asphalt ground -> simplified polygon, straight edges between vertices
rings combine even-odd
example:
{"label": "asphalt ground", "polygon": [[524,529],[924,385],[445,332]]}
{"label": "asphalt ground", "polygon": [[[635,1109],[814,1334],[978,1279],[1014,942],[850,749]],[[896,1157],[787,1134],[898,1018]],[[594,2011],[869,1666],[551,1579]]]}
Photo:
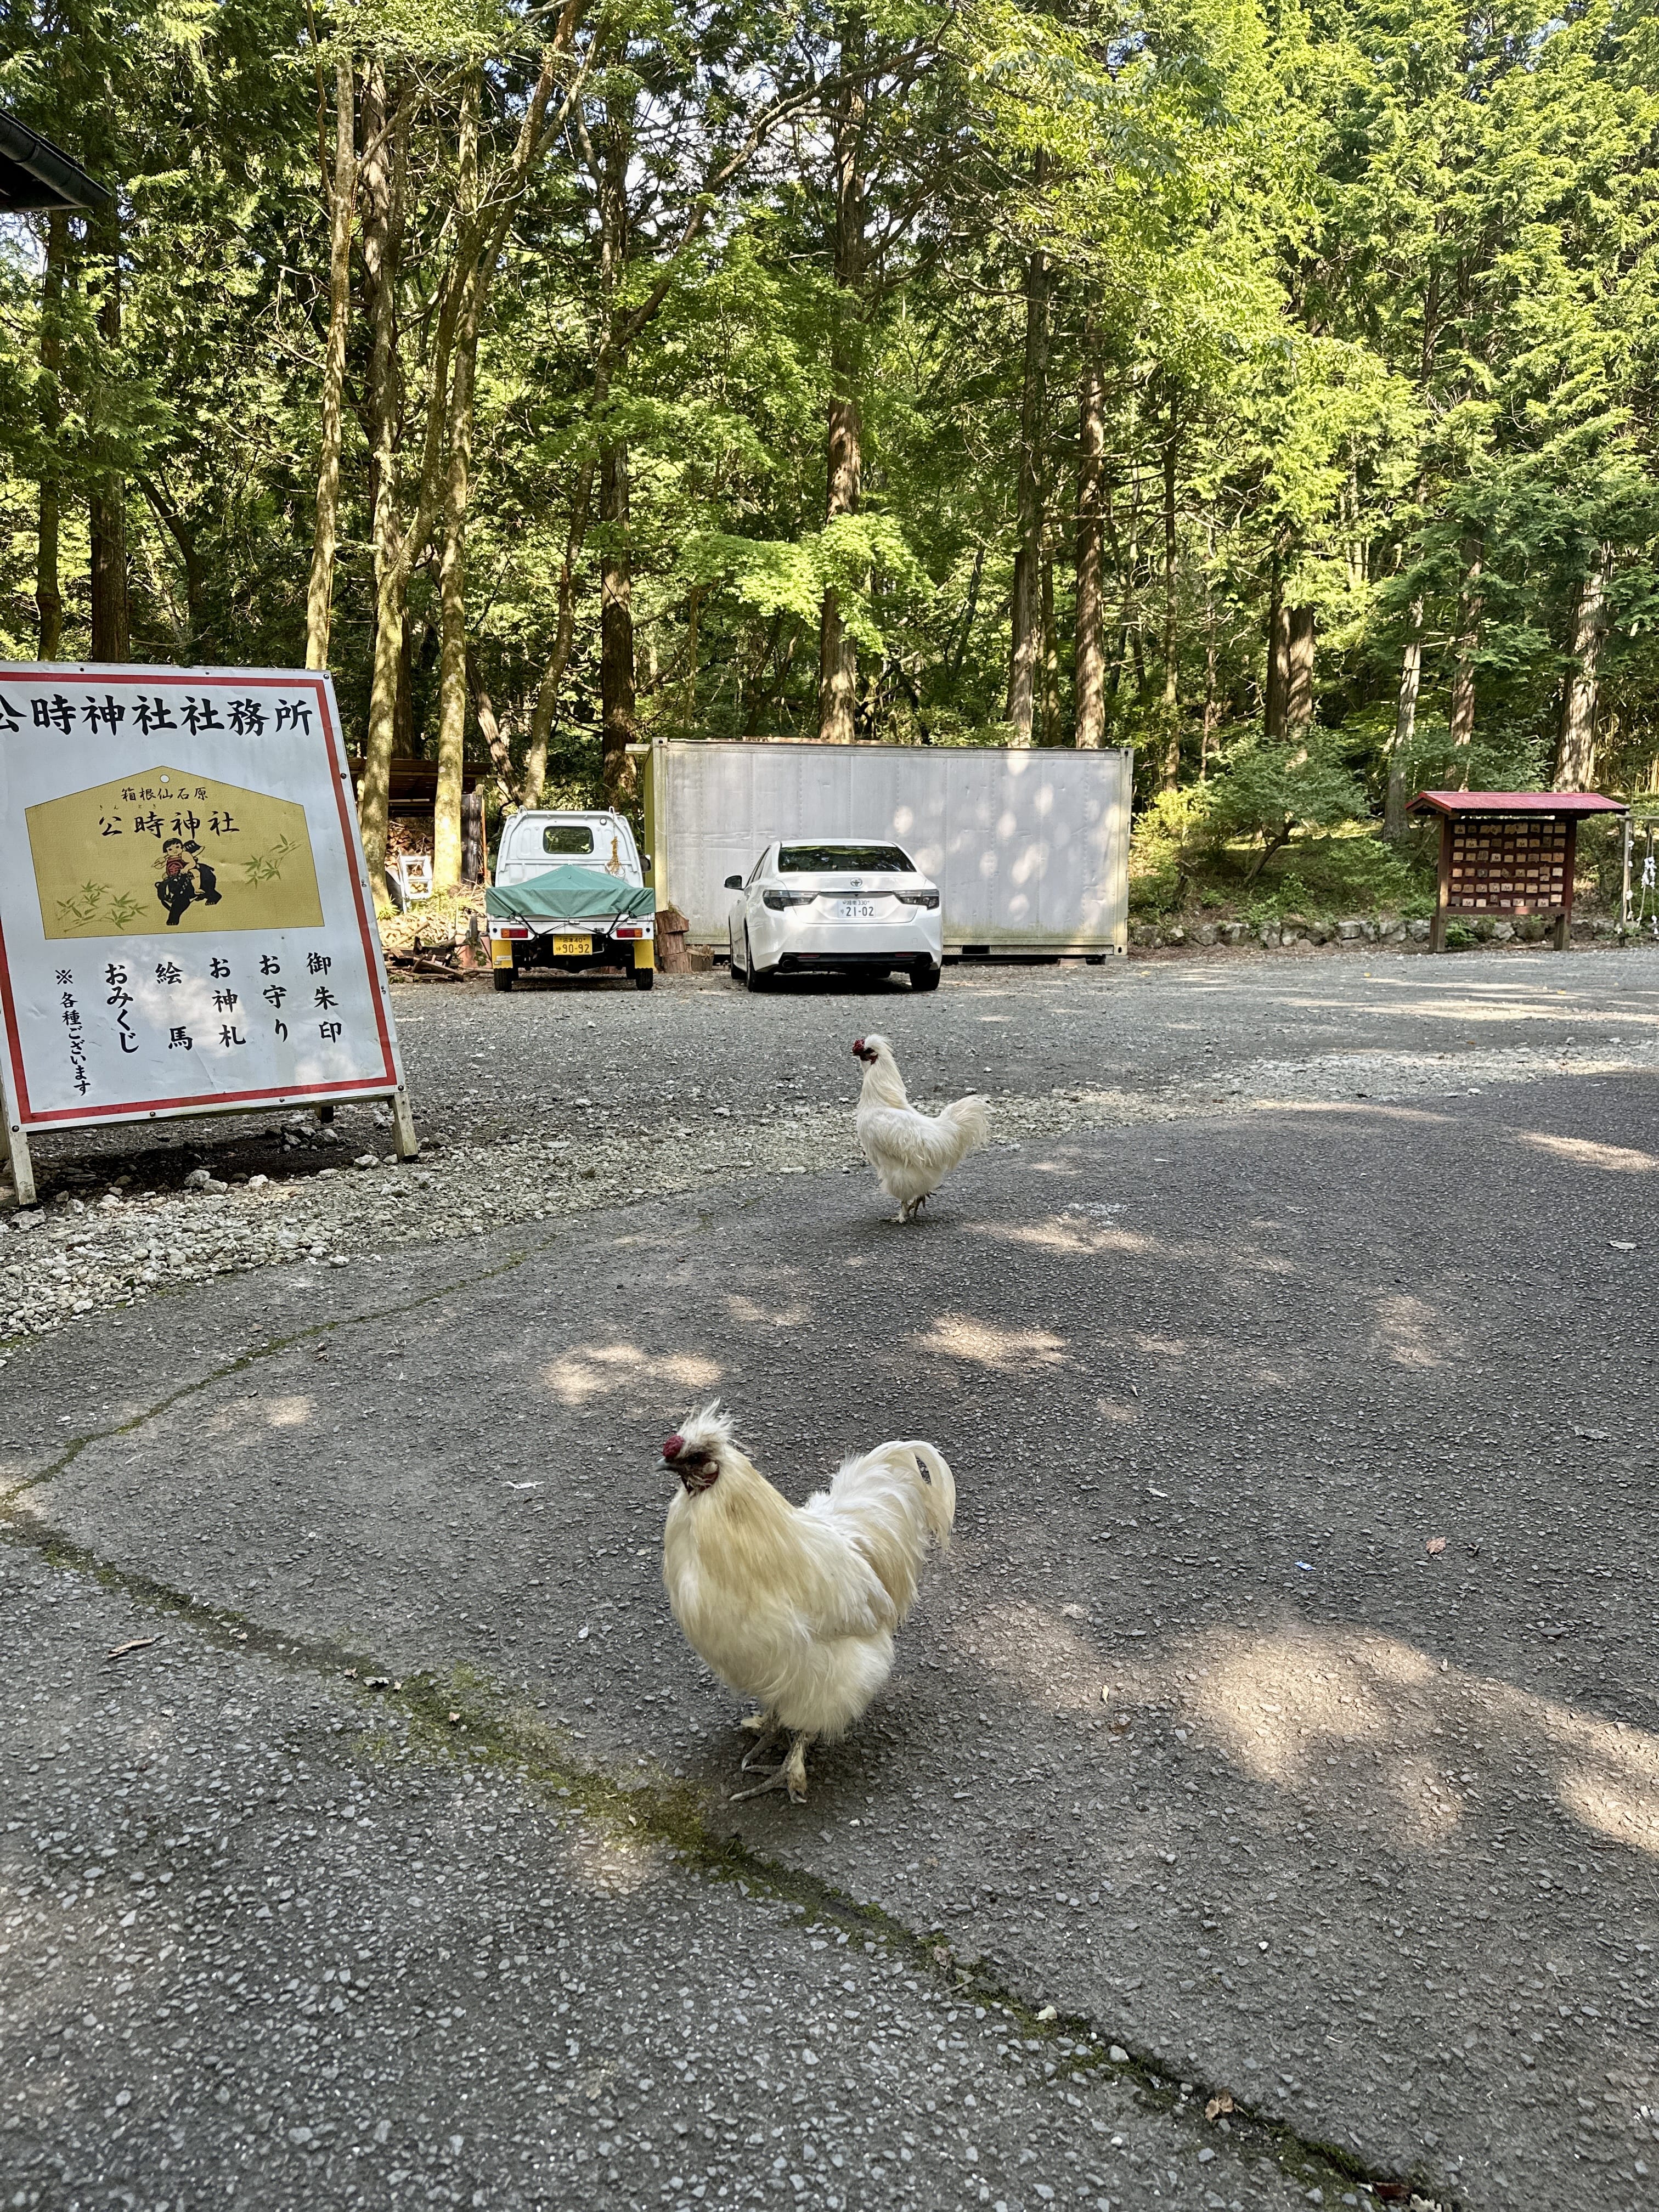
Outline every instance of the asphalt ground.
{"label": "asphalt ground", "polygon": [[[455,2117],[507,2076],[491,2036],[539,2049],[544,2080],[580,2078],[550,2016],[551,1960],[529,1961],[465,2031],[476,2083],[418,2009],[475,2001],[489,1907],[517,1896],[477,1819],[446,1828],[457,1941],[410,1958],[429,1905],[398,1868],[434,1850],[430,1804],[494,1791],[622,2020],[661,2027],[669,1954],[699,2040],[722,2022],[718,2073],[820,2086],[781,2026],[798,2002],[845,2058],[842,2165],[702,2112],[692,2086],[645,2063],[641,2112],[716,2131],[684,2201],[1271,2202],[1407,2175],[1443,2203],[1634,2206],[1648,2201],[1659,1845],[1650,1547],[1653,1084],[1646,1075],[1554,1075],[1494,1085],[1491,1051],[1650,1038],[1657,973],[1645,955],[1033,971],[900,1004],[883,1021],[923,1090],[945,1082],[970,1028],[1007,1028],[1014,1085],[1115,1079],[1176,1087],[1268,1048],[1310,1075],[1306,1100],[1028,1140],[975,1157],[914,1231],[900,1231],[863,1176],[738,1176],[693,1201],[650,1202],[391,1256],[372,1280],[296,1268],[200,1282],[125,1314],[100,1315],[13,1358],[0,1389],[0,1480],[10,1520],[0,1649],[24,1716],[5,1778],[0,2178],[80,2202],[120,2143],[126,2188],[290,2202],[296,2148],[320,2202],[428,2187],[476,2201],[584,2202],[580,2109],[498,2102],[482,2136]],[[808,1806],[725,1802],[739,1752],[734,1705],[684,1650],[657,1578],[656,1442],[690,1402],[720,1390],[774,1478],[794,1497],[884,1435],[930,1436],[961,1492],[959,1542],[906,1631],[894,1682],[846,1744],[814,1755]],[[343,2158],[365,2126],[330,2084],[334,2165],[282,2130],[289,2148],[240,2165],[233,2122],[281,2114],[252,2032],[185,1972],[311,1986],[312,1966],[237,1901],[263,1853],[301,1903],[370,1954],[375,2124],[426,2163]],[[459,1036],[503,1014],[558,1085],[554,1010],[615,1025],[590,1059],[724,1103],[764,1079],[807,1088],[865,997],[816,991],[749,1000],[699,985],[663,1049],[641,1054],[637,1019],[677,994],[411,994]],[[171,1964],[141,1970],[76,1906],[91,1984],[45,1966],[39,1882],[112,1843],[130,1879],[204,1820],[201,1762],[234,1832],[225,1869]],[[336,1803],[361,1785],[354,1869],[275,1833],[249,1778],[259,1757],[308,1730],[330,1752],[307,1782]],[[1431,1102],[1331,1097],[1322,1058],[1447,1056]],[[813,1979],[830,1952],[885,1961],[872,1995],[897,2071],[869,2072],[831,1982]],[[581,1847],[621,1853],[624,1906],[584,1888],[560,1788],[583,1805]],[[679,2203],[644,2133],[616,2163],[622,2201]],[[948,2114],[914,2028],[955,1998]],[[143,2128],[118,2105],[113,2060],[143,2055]],[[155,1808],[106,1834],[120,1785]]]}

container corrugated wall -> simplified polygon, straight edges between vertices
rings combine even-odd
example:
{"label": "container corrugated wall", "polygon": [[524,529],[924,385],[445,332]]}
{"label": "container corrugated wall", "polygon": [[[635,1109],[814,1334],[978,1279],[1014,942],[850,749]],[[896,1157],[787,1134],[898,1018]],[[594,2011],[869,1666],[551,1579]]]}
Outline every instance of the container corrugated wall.
{"label": "container corrugated wall", "polygon": [[1127,862],[1133,754],[1125,748],[1094,751],[767,743],[659,743],[652,747],[651,824],[657,896],[688,915],[692,941],[724,946],[732,894],[722,888],[726,875],[747,873],[763,848],[775,839],[843,836],[896,839],[942,887],[945,946],[1030,951],[1125,952],[1127,940]]}

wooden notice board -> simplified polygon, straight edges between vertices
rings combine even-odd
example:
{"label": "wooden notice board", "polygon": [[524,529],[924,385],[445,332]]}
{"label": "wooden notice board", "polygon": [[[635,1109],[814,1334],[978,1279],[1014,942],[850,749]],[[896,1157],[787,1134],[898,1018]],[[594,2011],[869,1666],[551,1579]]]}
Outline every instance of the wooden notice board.
{"label": "wooden notice board", "polygon": [[1415,796],[1408,811],[1437,815],[1441,824],[1437,903],[1431,934],[1431,950],[1443,951],[1448,923],[1451,919],[1543,918],[1553,921],[1554,946],[1564,950],[1570,940],[1577,822],[1588,815],[1626,811],[1620,803],[1596,793],[1424,791]]}

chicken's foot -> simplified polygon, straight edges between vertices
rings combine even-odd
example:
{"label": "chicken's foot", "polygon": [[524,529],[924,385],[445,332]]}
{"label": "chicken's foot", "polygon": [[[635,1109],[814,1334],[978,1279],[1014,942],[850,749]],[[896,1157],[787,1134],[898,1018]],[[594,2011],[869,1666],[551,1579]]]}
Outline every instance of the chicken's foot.
{"label": "chicken's foot", "polygon": [[740,1771],[749,1771],[781,1732],[781,1724],[775,1714],[763,1711],[744,1717],[739,1724],[743,1729],[754,1734],[756,1740],[740,1763]]}
{"label": "chicken's foot", "polygon": [[783,1763],[757,1786],[733,1794],[729,1802],[742,1802],[778,1790],[787,1790],[793,1803],[803,1803],[806,1801],[805,1752],[816,1738],[813,1731],[793,1731],[790,1749]]}

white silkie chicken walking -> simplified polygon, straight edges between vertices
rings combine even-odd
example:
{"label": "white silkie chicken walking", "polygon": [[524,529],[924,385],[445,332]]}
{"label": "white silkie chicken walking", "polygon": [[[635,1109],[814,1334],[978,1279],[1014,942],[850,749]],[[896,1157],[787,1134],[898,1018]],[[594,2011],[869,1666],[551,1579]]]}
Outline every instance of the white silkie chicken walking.
{"label": "white silkie chicken walking", "polygon": [[695,1652],[734,1691],[757,1699],[759,1710],[742,1723],[758,1738],[741,1764],[747,1771],[782,1731],[792,1738],[787,1757],[757,1787],[736,1793],[732,1802],[785,1789],[793,1802],[805,1802],[805,1752],[817,1741],[836,1741],[865,1711],[892,1672],[895,1632],[910,1611],[931,1545],[947,1547],[955,1515],[955,1487],[950,1466],[930,1443],[890,1441],[842,1462],[829,1486],[798,1509],[782,1497],[735,1444],[730,1417],[712,1403],[664,1442],[662,1468],[679,1480],[664,1528],[663,1575],[672,1613]]}
{"label": "white silkie chicken walking", "polygon": [[974,1093],[945,1106],[936,1117],[924,1115],[911,1105],[890,1042],[884,1036],[872,1035],[855,1040],[853,1050],[866,1069],[855,1123],[862,1148],[886,1194],[900,1204],[899,1223],[910,1222],[951,1170],[988,1139],[988,1119],[983,1098]]}

